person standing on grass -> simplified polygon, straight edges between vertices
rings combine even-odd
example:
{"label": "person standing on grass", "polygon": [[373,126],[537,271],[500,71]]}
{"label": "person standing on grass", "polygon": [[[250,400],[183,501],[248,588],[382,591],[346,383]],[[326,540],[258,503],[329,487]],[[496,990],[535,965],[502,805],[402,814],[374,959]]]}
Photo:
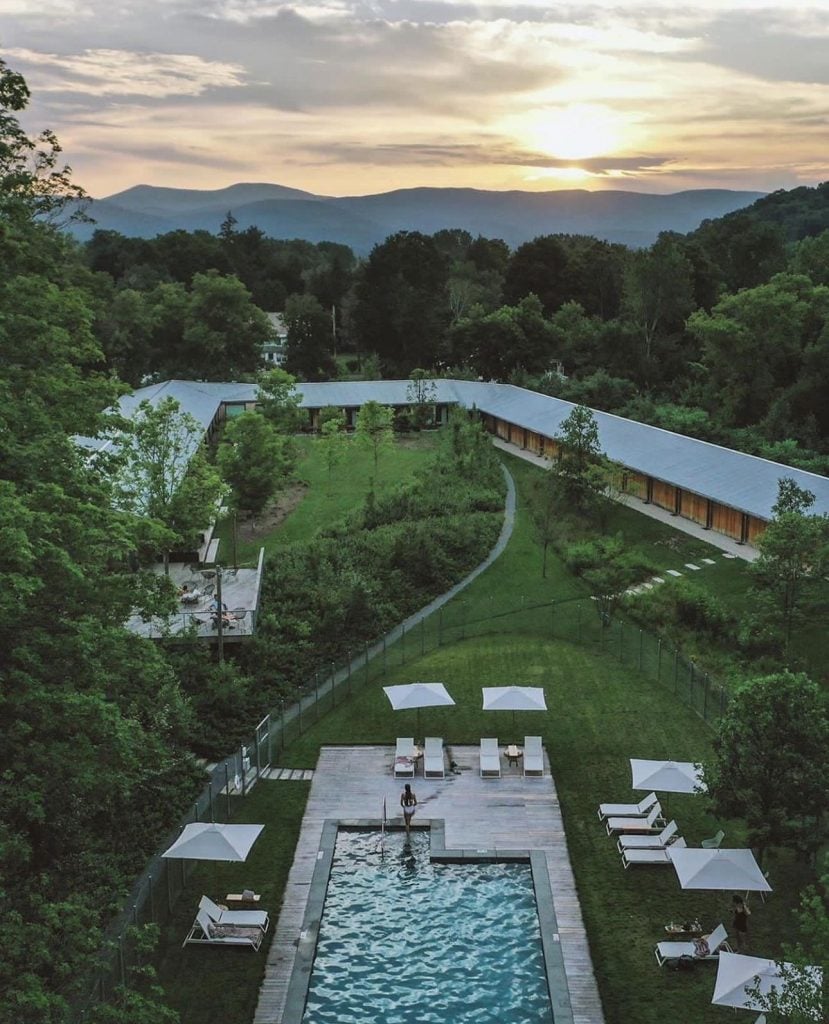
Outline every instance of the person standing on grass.
{"label": "person standing on grass", "polygon": [[409,832],[412,818],[414,814],[417,804],[417,800],[416,796],[412,790],[410,784],[406,783],[400,799],[406,831]]}
{"label": "person standing on grass", "polygon": [[735,945],[738,952],[743,950],[747,941],[749,909],[742,896],[736,893],[732,898],[733,906],[733,916],[732,925],[734,933]]}

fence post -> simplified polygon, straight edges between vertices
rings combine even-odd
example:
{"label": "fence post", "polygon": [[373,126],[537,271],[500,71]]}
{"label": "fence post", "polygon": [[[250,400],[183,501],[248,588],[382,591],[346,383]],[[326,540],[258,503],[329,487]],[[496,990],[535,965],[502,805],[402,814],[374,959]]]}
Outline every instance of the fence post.
{"label": "fence post", "polygon": [[213,802],[212,781],[212,777],[208,787],[208,803],[209,807],[210,819],[211,823],[215,822],[214,809]]}
{"label": "fence post", "polygon": [[624,624],[623,620],[619,620],[620,631],[619,656],[619,660],[621,665],[623,662],[623,650],[624,628]]}
{"label": "fence post", "polygon": [[577,640],[580,644],[582,642],[581,619],[581,604],[578,602],[576,606],[577,610]]}
{"label": "fence post", "polygon": [[678,648],[674,648],[674,692],[675,694],[677,689],[678,683]]}
{"label": "fence post", "polygon": [[122,933],[119,937],[119,963],[121,982],[122,987],[126,985],[125,955],[124,952],[124,938]]}
{"label": "fence post", "polygon": [[550,610],[551,614],[551,639],[553,639],[555,634],[555,603],[551,602]]}
{"label": "fence post", "polygon": [[442,646],[443,615],[443,607],[439,608],[438,625],[438,647]]}
{"label": "fence post", "polygon": [[280,699],[280,757],[284,756],[285,744],[285,702],[284,697]]}
{"label": "fence post", "polygon": [[692,709],[694,705],[694,673],[695,667],[693,661],[690,661],[689,674],[689,702]]}
{"label": "fence post", "polygon": [[319,672],[317,669],[314,676],[315,702],[315,714],[317,721],[319,718]]}
{"label": "fence post", "polygon": [[643,666],[643,631],[641,628],[639,631],[639,645],[638,668],[641,673]]}
{"label": "fence post", "polygon": [[369,677],[369,668],[368,645],[367,642],[364,646],[364,656],[365,660],[364,664],[365,670],[365,681],[367,684]]}
{"label": "fence post", "polygon": [[352,672],[352,652],[350,648],[347,651],[348,664],[347,667],[347,690],[349,698],[352,694],[352,684],[351,680]]}
{"label": "fence post", "polygon": [[226,806],[226,817],[230,819],[230,793],[229,770],[228,759],[225,759],[224,765],[225,771],[225,784]]}
{"label": "fence post", "polygon": [[707,712],[709,691],[709,687],[710,677],[706,672],[705,676],[704,691],[704,696],[703,717],[707,722]]}
{"label": "fence post", "polygon": [[246,792],[247,786],[245,764],[246,750],[245,746],[241,746],[239,754],[240,759],[242,794],[243,798],[246,797]]}
{"label": "fence post", "polygon": [[331,689],[331,705],[332,709],[336,707],[335,694],[335,688],[336,666],[333,660],[331,664],[330,691]]}
{"label": "fence post", "polygon": [[298,730],[300,737],[302,734],[302,694],[300,690],[299,698],[297,702],[297,710]]}
{"label": "fence post", "polygon": [[401,641],[401,664],[405,665],[405,649],[406,631],[405,622],[402,626]]}
{"label": "fence post", "polygon": [[267,752],[268,750],[267,758],[269,766],[272,765],[272,742],[271,719],[270,712],[267,716]]}
{"label": "fence post", "polygon": [[424,635],[425,625],[425,619],[421,617],[420,624],[420,636],[421,658],[425,652],[425,639]]}
{"label": "fence post", "polygon": [[661,671],[662,649],[662,639],[658,637],[657,642],[657,681],[661,683]]}
{"label": "fence post", "polygon": [[155,923],[155,909],[154,890],[152,873],[148,873],[148,892],[150,911],[150,918],[151,922]]}

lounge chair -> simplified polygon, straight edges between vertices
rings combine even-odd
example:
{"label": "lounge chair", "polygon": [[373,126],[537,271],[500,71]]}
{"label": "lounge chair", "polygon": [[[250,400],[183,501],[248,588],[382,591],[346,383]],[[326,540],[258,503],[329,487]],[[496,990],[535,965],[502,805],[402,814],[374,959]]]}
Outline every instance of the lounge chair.
{"label": "lounge chair", "polygon": [[670,844],[675,844],[677,837],[678,827],[676,821],[672,820],[658,835],[649,836],[633,835],[621,835],[617,841],[617,848],[621,854],[622,850],[642,849],[664,849]]}
{"label": "lounge chair", "polygon": [[542,743],[541,736],[525,736],[524,745],[523,773],[525,777],[530,776],[543,777],[544,772]]}
{"label": "lounge chair", "polygon": [[[632,865],[657,866],[663,865],[667,866],[673,863],[668,853],[668,848],[652,848],[646,849],[622,850],[622,860],[625,870]],[[687,844],[681,836],[670,848],[684,848]]]}
{"label": "lounge chair", "polygon": [[480,777],[488,776],[497,777],[501,776],[500,754],[497,738],[482,738],[480,741]]}
{"label": "lounge chair", "polygon": [[394,765],[394,778],[413,778],[415,774],[414,738],[397,738]]}
{"label": "lounge chair", "polygon": [[623,803],[604,803],[599,805],[598,812],[599,821],[609,817],[617,816],[630,817],[645,817],[651,808],[657,801],[656,793],[652,792],[637,804]]}
{"label": "lounge chair", "polygon": [[720,847],[725,835],[724,830],[719,830],[714,836],[708,839],[702,840],[700,844],[701,848],[710,849],[717,849]]}
{"label": "lounge chair", "polygon": [[217,924],[237,925],[247,927],[260,927],[263,932],[267,931],[269,924],[269,919],[267,911],[253,910],[239,910],[223,909],[206,896],[202,896],[199,905],[199,910],[204,910],[212,921]]}
{"label": "lounge chair", "polygon": [[605,823],[608,836],[614,832],[659,833],[664,827],[666,823],[662,815],[661,807],[658,802],[651,807],[647,816],[643,818],[639,817],[608,817]]}
{"label": "lounge chair", "polygon": [[424,778],[445,778],[444,754],[443,739],[436,737],[426,737],[424,745],[424,755],[423,768]]}
{"label": "lounge chair", "polygon": [[690,957],[696,960],[717,960],[721,951],[732,952],[727,940],[727,934],[725,926],[721,924],[708,935],[703,937],[703,940],[679,941],[664,941],[657,944],[654,951],[657,962],[661,966],[670,961],[676,961],[684,957]]}
{"label": "lounge chair", "polygon": [[199,909],[195,920],[182,945],[195,944],[246,946],[258,951],[260,947],[264,936],[262,928],[232,924],[218,924],[212,921],[205,910]]}

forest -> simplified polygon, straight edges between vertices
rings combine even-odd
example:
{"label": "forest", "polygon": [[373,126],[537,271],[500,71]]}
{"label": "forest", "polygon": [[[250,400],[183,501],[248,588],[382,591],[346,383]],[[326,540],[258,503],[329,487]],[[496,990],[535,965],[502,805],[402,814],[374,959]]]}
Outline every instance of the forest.
{"label": "forest", "polygon": [[388,238],[361,261],[344,245],[267,238],[255,226],[238,232],[230,210],[219,233],[175,231],[148,241],[100,231],[72,253],[75,275],[93,299],[92,329],[105,358],[103,367],[131,385],[164,378],[245,379],[255,374],[264,325],[259,310],[284,312],[288,332],[286,368],[303,380],[327,379],[341,375],[406,377],[417,367],[437,375],[506,381],[819,473],[829,471],[829,411],[823,397],[829,384],[829,291],[829,183],[768,195],[746,209],[706,223],[688,235],[665,233],[648,249],[635,250],[584,236],[545,235],[511,250],[502,240],[446,229],[429,236],[404,230]]}

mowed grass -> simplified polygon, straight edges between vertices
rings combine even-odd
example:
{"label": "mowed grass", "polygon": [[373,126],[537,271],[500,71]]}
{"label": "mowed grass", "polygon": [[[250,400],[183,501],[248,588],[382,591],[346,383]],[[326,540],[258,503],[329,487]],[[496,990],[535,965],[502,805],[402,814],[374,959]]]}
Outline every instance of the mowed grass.
{"label": "mowed grass", "polygon": [[[362,504],[373,482],[377,495],[409,479],[415,471],[427,463],[438,442],[436,432],[396,436],[394,447],[380,455],[376,470],[372,454],[357,443],[352,434],[346,436],[347,447],[343,461],[329,473],[319,449],[310,437],[296,438],[300,453],[295,473],[296,478],[305,488],[301,501],[278,527],[254,542],[239,542],[237,556],[241,564],[256,562],[260,548],[264,547],[267,555],[283,545],[311,539],[321,527],[329,525]],[[222,557],[229,556],[232,549],[232,527],[229,519],[219,524],[215,534],[219,538]]]}
{"label": "mowed grass", "polygon": [[[264,971],[267,952],[278,917],[310,786],[307,782],[282,782],[262,781],[245,800],[237,800],[233,818],[235,823],[265,823],[266,827],[254,845],[245,863],[197,863],[174,907],[172,916],[162,931],[157,968],[160,981],[166,993],[166,1002],[178,1012],[182,1024],[240,1024],[253,1018]],[[250,887],[263,896],[259,905],[271,915],[272,924],[258,953],[244,947],[219,949],[198,945],[180,947],[194,920],[201,895],[206,894],[219,903],[228,892],[239,892]]]}
{"label": "mowed grass", "polygon": [[[380,686],[422,679],[443,679],[458,705],[421,711],[422,733],[442,736],[447,744],[476,744],[482,735],[495,735],[502,744],[540,733],[550,758],[565,822],[566,838],[608,1024],[662,1024],[666,1020],[726,1023],[733,1011],[710,1006],[716,964],[699,964],[691,974],[657,967],[653,951],[667,921],[698,917],[707,928],[723,922],[730,931],[730,892],[682,892],[671,868],[623,868],[615,844],[598,821],[595,809],[601,801],[637,799],[630,787],[629,757],[704,760],[710,755],[713,733],[696,715],[675,701],[670,690],[621,668],[613,660],[574,645],[518,635],[478,638],[451,644],[388,671],[316,722],[287,748],[286,758],[292,766],[314,766],[320,744],[393,743],[395,736],[416,734],[416,711],[393,713]],[[752,899],[750,952],[769,957],[780,952],[780,941],[794,939],[792,910],[800,887],[811,880],[808,869],[782,854],[768,859],[775,893],[766,904]],[[669,817],[675,817],[690,847],[723,827],[727,846],[742,846],[744,837],[740,822],[719,822],[710,815],[706,798],[673,795],[668,802]],[[545,687],[549,713],[518,715],[482,712],[480,687],[510,683]]]}

